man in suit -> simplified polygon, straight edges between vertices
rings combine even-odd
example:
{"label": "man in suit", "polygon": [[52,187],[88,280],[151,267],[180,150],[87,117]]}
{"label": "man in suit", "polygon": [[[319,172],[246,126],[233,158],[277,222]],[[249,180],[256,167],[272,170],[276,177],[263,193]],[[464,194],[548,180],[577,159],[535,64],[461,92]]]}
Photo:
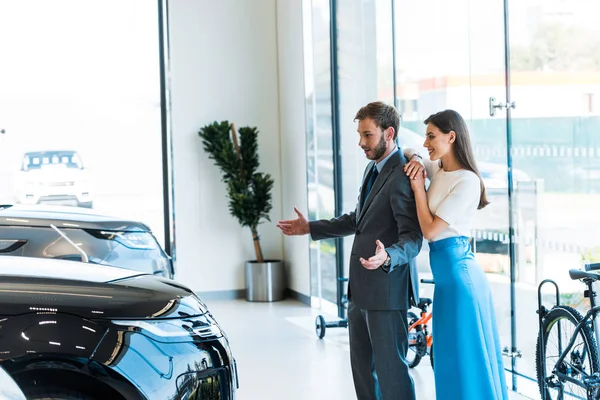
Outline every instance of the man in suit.
{"label": "man in suit", "polygon": [[355,116],[360,137],[359,145],[371,161],[364,172],[363,181],[356,209],[337,218],[308,222],[298,208],[293,208],[299,217],[295,220],[279,221],[277,225],[285,235],[297,235],[310,234],[313,240],[355,235],[350,258],[348,321],[351,363],[355,389],[359,400],[374,400],[415,399],[414,386],[405,357],[408,349],[407,330],[407,309],[418,300],[418,278],[415,258],[421,249],[423,238],[418,222],[415,203],[409,180],[402,168],[407,161],[396,145],[399,117],[395,108],[380,102],[374,102],[362,107]]}

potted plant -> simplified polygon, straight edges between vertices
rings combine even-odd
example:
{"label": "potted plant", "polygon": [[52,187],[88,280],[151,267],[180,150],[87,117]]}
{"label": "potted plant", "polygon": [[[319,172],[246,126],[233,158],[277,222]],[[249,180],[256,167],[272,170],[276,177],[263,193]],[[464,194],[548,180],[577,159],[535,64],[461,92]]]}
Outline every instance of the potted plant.
{"label": "potted plant", "polygon": [[245,262],[246,290],[246,300],[251,301],[272,301],[284,299],[285,283],[285,273],[283,262],[278,260],[265,260],[262,251],[259,234],[257,229],[259,224],[264,220],[270,221],[269,213],[272,208],[272,194],[273,180],[269,174],[257,172],[259,165],[257,136],[258,132],[257,127],[240,127],[239,132],[239,140],[234,125],[227,121],[215,122],[201,128],[198,133],[202,141],[204,149],[222,172],[222,179],[227,186],[230,214],[237,219],[241,226],[250,228],[252,236],[256,259]]}

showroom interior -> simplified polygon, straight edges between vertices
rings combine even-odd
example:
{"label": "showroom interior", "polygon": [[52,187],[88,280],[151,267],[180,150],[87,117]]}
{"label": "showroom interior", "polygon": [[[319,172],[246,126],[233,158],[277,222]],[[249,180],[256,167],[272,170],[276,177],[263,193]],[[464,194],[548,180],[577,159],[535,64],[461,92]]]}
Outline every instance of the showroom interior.
{"label": "showroom interior", "polygon": [[[230,369],[237,399],[356,399],[350,366],[348,332],[344,326],[348,269],[353,236],[312,242],[309,236],[284,236],[276,225],[278,220],[295,218],[294,206],[311,220],[332,218],[355,209],[367,160],[359,147],[354,116],[360,107],[377,100],[394,106],[402,116],[397,144],[424,152],[425,118],[439,110],[455,109],[465,117],[490,205],[477,213],[470,245],[492,288],[510,399],[540,399],[539,356],[540,306],[567,305],[585,316],[591,306],[585,285],[568,272],[600,261],[600,218],[595,210],[600,198],[600,30],[596,22],[600,4],[594,0],[423,0],[255,0],[249,1],[155,0],[3,0],[0,4],[0,198],[1,205],[68,205],[145,224],[173,263],[173,278],[198,294],[226,334],[236,365]],[[258,171],[272,178],[270,207],[256,228],[263,258],[284,269],[273,271],[284,279],[274,298],[254,297],[246,275],[247,263],[258,259],[253,232],[231,214],[226,180],[198,134],[212,123],[228,121],[239,133],[246,127],[257,128]],[[51,188],[53,194],[41,194],[32,177],[44,152],[61,150],[56,157],[77,165],[68,177],[69,195]],[[445,399],[435,392],[429,356],[411,370],[418,399]],[[420,279],[432,279],[426,242],[417,259]],[[564,398],[596,398],[597,390],[576,386]],[[582,368],[600,381],[597,349]],[[586,349],[596,347],[592,320],[583,330]],[[155,396],[148,399],[205,399],[200,395]],[[433,285],[421,283],[421,297],[433,297]],[[63,173],[54,167],[46,173]],[[557,398],[553,388],[547,398]]]}

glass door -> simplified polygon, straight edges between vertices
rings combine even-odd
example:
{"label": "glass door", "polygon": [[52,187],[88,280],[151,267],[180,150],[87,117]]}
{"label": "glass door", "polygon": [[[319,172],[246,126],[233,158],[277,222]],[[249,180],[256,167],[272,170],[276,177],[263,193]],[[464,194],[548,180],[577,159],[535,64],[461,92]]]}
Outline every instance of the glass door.
{"label": "glass door", "polygon": [[510,209],[511,201],[508,178],[508,150],[507,131],[509,127],[502,103],[506,96],[506,83],[507,79],[505,49],[504,4],[502,0],[468,1],[470,63],[469,64],[469,92],[470,101],[469,126],[477,163],[485,185],[490,204],[477,212],[476,220],[473,232],[473,249],[478,262],[486,273],[493,293],[496,315],[503,352],[508,387],[513,389],[512,359],[514,344],[514,326],[512,319],[514,301],[511,282],[511,256],[513,252],[510,245],[511,228]]}
{"label": "glass door", "polygon": [[[511,348],[512,339],[510,275],[509,228],[507,166],[507,121],[505,112],[490,114],[490,98],[495,102],[506,97],[504,13],[502,0],[482,0],[478,1],[460,0],[449,2],[442,0],[419,2],[407,0],[395,0],[396,102],[402,116],[402,128],[399,134],[399,146],[416,148],[424,152],[423,145],[425,126],[422,122],[431,114],[448,108],[456,110],[467,120],[478,163],[491,203],[488,207],[478,212],[473,231],[473,247],[478,261],[487,274],[493,291],[499,328],[503,347]],[[419,258],[420,277],[425,278],[431,275],[426,245]],[[429,285],[421,285],[421,297],[431,297],[433,288]],[[504,364],[509,370],[512,364],[507,357]]]}
{"label": "glass door", "polygon": [[506,43],[504,12],[504,2],[500,0],[468,1],[469,35],[470,58],[469,63],[469,87],[470,103],[469,126],[477,163],[486,188],[489,205],[483,209],[478,211],[473,232],[473,249],[478,262],[485,272],[493,292],[496,315],[503,354],[508,388],[514,389],[515,383],[513,362],[515,354],[515,327],[512,316],[514,304],[512,264],[515,248],[511,245],[510,238],[512,234],[511,205],[512,200],[508,178],[509,144],[507,133],[509,128],[506,110],[507,82]]}
{"label": "glass door", "polygon": [[[560,1],[522,0],[509,3],[511,93],[517,107],[510,111],[512,168],[515,182],[513,194],[515,238],[515,303],[516,343],[523,356],[516,359],[515,370],[521,376],[535,378],[535,349],[537,333],[537,285],[544,279],[552,279],[558,283],[562,294],[561,302],[584,311],[587,306],[582,284],[569,278],[568,269],[580,267],[583,261],[600,261],[600,214],[596,211],[600,196],[600,30],[597,21],[600,3],[593,0]],[[518,390],[526,395],[538,398],[537,384],[519,378]],[[550,291],[544,295],[547,305],[552,305],[553,300]]]}

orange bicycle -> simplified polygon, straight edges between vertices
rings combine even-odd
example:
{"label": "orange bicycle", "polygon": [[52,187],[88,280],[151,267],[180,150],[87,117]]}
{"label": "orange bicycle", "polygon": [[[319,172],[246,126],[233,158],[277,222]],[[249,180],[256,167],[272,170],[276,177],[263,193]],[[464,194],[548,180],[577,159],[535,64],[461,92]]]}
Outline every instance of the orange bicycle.
{"label": "orange bicycle", "polygon": [[[432,304],[432,300],[428,298],[419,298],[419,303],[417,306],[421,311],[419,318],[414,312],[407,312],[408,326],[408,337],[409,347],[406,358],[410,368],[416,367],[420,362],[422,358],[429,354],[432,369],[434,367],[433,348],[433,338],[430,332],[429,323],[432,317],[432,313],[427,308]],[[421,279],[421,283],[433,284],[434,280],[425,279]]]}

